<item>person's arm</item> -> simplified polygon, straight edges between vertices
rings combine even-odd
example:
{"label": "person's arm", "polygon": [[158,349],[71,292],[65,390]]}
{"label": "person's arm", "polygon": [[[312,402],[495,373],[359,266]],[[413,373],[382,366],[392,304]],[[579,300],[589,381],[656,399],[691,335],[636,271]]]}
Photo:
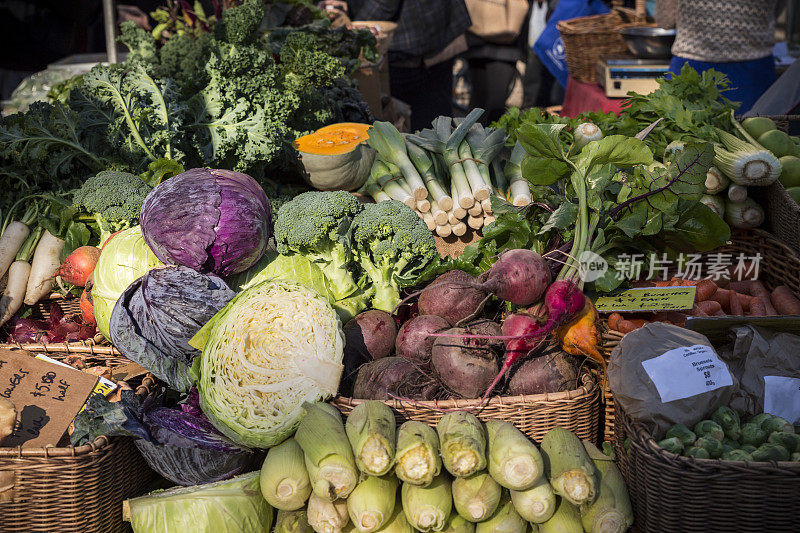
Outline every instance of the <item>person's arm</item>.
{"label": "person's arm", "polygon": [[673,28],[676,26],[677,10],[677,5],[679,0],[657,0],[655,11],[655,16],[658,26],[664,28]]}
{"label": "person's arm", "polygon": [[393,20],[398,13],[402,0],[371,0],[366,2],[352,13],[352,20]]}

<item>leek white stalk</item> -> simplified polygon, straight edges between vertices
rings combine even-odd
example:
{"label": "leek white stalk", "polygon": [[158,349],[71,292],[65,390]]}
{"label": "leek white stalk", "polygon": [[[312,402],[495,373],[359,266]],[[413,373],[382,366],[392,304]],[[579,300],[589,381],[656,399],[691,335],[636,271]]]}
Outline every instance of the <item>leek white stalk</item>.
{"label": "leek white stalk", "polygon": [[424,200],[420,200],[416,202],[416,210],[422,213],[430,212],[431,208],[431,204],[429,200],[425,199]]}
{"label": "leek white stalk", "polygon": [[366,476],[356,487],[347,500],[347,507],[350,519],[357,530],[362,533],[371,533],[379,530],[388,523],[394,511],[397,493],[398,482],[396,477],[391,475],[381,477],[373,476]]}
{"label": "leek white stalk", "polygon": [[368,181],[365,185],[365,189],[366,193],[370,195],[377,203],[392,200],[392,197],[384,191],[378,183],[373,181]]}
{"label": "leek white stalk", "polygon": [[505,198],[508,190],[508,183],[503,166],[499,158],[494,159],[491,166],[493,179],[492,184],[494,189],[498,195]]}
{"label": "leek white stalk", "polygon": [[397,440],[395,460],[395,473],[398,478],[405,483],[425,486],[431,483],[435,476],[439,475],[441,468],[440,447],[438,435],[434,429],[419,421],[407,421],[401,425],[397,432]]}
{"label": "leek white stalk", "polygon": [[522,491],[517,491],[511,490],[510,495],[516,509],[521,516],[526,520],[532,523],[542,523],[548,520],[554,513],[556,509],[556,497],[548,481],[544,478],[540,478],[532,487]]}
{"label": "leek white stalk", "polygon": [[597,500],[590,505],[584,506],[580,509],[584,531],[591,533],[624,533],[633,524],[633,516],[632,509],[623,477],[611,458],[605,455],[590,442],[584,441],[585,448],[597,468],[600,475],[600,488]]}
{"label": "leek white stalk", "polygon": [[484,183],[491,189],[492,185],[490,170],[490,166],[495,160],[499,153],[503,150],[506,138],[506,134],[505,130],[501,128],[495,129],[485,129],[480,123],[476,123],[470,129],[466,136],[466,141],[468,144],[473,156],[476,160],[477,166]]}
{"label": "leek white stalk", "polygon": [[307,517],[309,525],[318,533],[341,533],[349,521],[347,502],[344,500],[339,500],[332,502],[313,493],[309,499],[307,509]]}
{"label": "leek white stalk", "polygon": [[765,216],[764,211],[753,199],[748,197],[742,203],[727,202],[725,209],[725,221],[732,227],[740,229],[752,229],[761,225],[764,221]]}
{"label": "leek white stalk", "polygon": [[481,229],[484,224],[484,219],[482,215],[476,217],[471,215],[467,217],[467,225],[472,228],[476,230]]}
{"label": "leek white stalk", "polygon": [[462,220],[466,218],[467,216],[467,211],[463,208],[456,206],[453,210],[453,214],[457,220]]}
{"label": "leek white stalk", "polygon": [[448,216],[447,211],[442,208],[435,200],[431,199],[431,209],[430,211],[433,218],[436,222],[436,224],[444,224],[448,222]]}
{"label": "leek white stalk", "polygon": [[557,426],[546,433],[541,442],[541,451],[544,460],[548,467],[549,480],[554,492],[575,505],[590,504],[596,499],[598,485],[597,470],[587,453],[582,443],[573,433]]}
{"label": "leek white stalk", "polygon": [[478,168],[478,164],[474,158],[467,141],[462,141],[458,153],[465,173],[468,181],[473,198],[478,202],[488,198],[491,192],[491,186],[485,181]]}
{"label": "leek white stalk", "polygon": [[360,471],[370,476],[382,476],[388,472],[394,464],[395,450],[395,435],[396,431],[394,414],[386,404],[377,400],[368,400],[357,405],[351,412],[347,418],[345,426],[346,433],[353,451],[356,464]]}
{"label": "leek white stalk", "polygon": [[371,170],[371,178],[383,192],[387,194],[390,198],[401,202],[413,209],[416,207],[416,201],[400,182],[391,173],[387,165],[382,161],[376,159]]}
{"label": "leek white stalk", "polygon": [[519,491],[532,487],[544,475],[544,465],[542,456],[534,443],[512,424],[498,420],[488,420],[486,424],[488,439],[487,459],[489,472],[500,485],[506,488]]}
{"label": "leek white stalk", "polygon": [[486,468],[486,431],[480,420],[472,414],[465,411],[456,411],[446,413],[437,424],[437,431],[439,439],[443,464],[448,471],[455,477],[464,477],[469,476]]}
{"label": "leek white stalk", "polygon": [[503,498],[494,514],[488,520],[476,524],[476,533],[527,533],[528,528],[528,524],[517,512],[508,494],[504,494]]}
{"label": "leek white stalk", "polygon": [[452,234],[459,237],[464,236],[467,232],[467,225],[463,222],[460,221],[453,225],[452,226]]}
{"label": "leek white stalk", "polygon": [[466,520],[454,511],[449,518],[445,527],[442,531],[444,533],[475,533],[475,524]]}
{"label": "leek white stalk", "polygon": [[477,203],[467,210],[468,215],[475,217],[478,217],[483,215],[483,211],[482,202],[481,203]]}
{"label": "leek white stalk", "polygon": [[727,194],[729,202],[739,203],[744,202],[748,196],[748,192],[746,187],[736,184],[732,184],[728,187]]}
{"label": "leek white stalk", "polygon": [[422,178],[416,167],[409,157],[405,141],[399,131],[389,122],[376,121],[369,131],[368,144],[376,150],[381,158],[397,166],[411,189],[412,196],[417,200],[426,199],[428,191]]}
{"label": "leek white stalk", "polygon": [[451,483],[446,474],[440,473],[429,485],[425,487],[404,483],[401,490],[402,507],[408,521],[411,526],[422,532],[439,531],[443,529],[452,510],[452,498]]}
{"label": "leek white stalk", "polygon": [[481,202],[481,206],[484,214],[491,214],[493,213],[492,209],[491,198],[484,200]]}
{"label": "leek white stalk", "polygon": [[355,487],[358,480],[358,472],[351,447],[339,414],[334,407],[321,401],[314,404],[304,403],[306,413],[295,434],[295,439],[304,452],[305,462],[314,494],[330,501],[346,498]]}
{"label": "leek white stalk", "polygon": [[457,225],[460,221],[460,219],[458,219],[453,211],[452,211],[448,213],[448,222],[452,225]]}
{"label": "leek white stalk", "polygon": [[429,231],[433,231],[437,228],[437,223],[434,217],[431,213],[425,213],[420,216],[426,224]]}
{"label": "leek white stalk", "polygon": [[304,455],[301,448],[294,438],[290,438],[269,450],[263,464],[260,475],[260,481],[261,491],[266,501],[277,510],[292,511],[302,508],[312,491],[308,473],[304,461]]}
{"label": "leek white stalk", "polygon": [[593,141],[598,141],[603,138],[603,134],[598,126],[589,122],[582,123],[577,126],[574,131],[574,144],[576,149],[575,153],[579,153],[586,145]]}
{"label": "leek white stalk", "polygon": [[431,158],[425,150],[412,142],[407,141],[406,144],[408,155],[420,173],[429,193],[428,198],[435,201],[446,209],[452,208],[453,203],[452,199],[446,192],[437,176],[437,167],[435,157]]}
{"label": "leek white stalk", "polygon": [[725,200],[719,196],[705,194],[700,198],[700,202],[707,206],[719,216],[722,217],[724,216],[725,208]]}
{"label": "leek white stalk", "polygon": [[716,194],[724,190],[729,185],[730,181],[720,170],[713,166],[708,169],[706,174],[705,187],[706,193],[711,194]]}
{"label": "leek white stalk", "polygon": [[455,478],[452,483],[452,489],[454,505],[459,515],[471,522],[481,522],[487,520],[497,509],[503,493],[502,487],[486,472],[480,472],[469,477]]}
{"label": "leek white stalk", "polygon": [[275,525],[272,530],[272,533],[310,533],[314,530],[308,523],[307,514],[305,509],[293,511],[278,511]]}
{"label": "leek white stalk", "polygon": [[488,215],[484,217],[484,227],[485,227],[494,222],[495,222],[496,218],[492,215]]}
{"label": "leek white stalk", "polygon": [[522,145],[518,142],[513,149],[509,160],[505,168],[505,175],[508,181],[508,197],[510,202],[516,206],[523,206],[528,205],[532,202],[529,182],[523,176],[521,170],[521,165],[526,153]]}
{"label": "leek white stalk", "polygon": [[436,234],[440,237],[445,238],[452,234],[452,227],[449,223],[444,225],[438,225],[435,229]]}

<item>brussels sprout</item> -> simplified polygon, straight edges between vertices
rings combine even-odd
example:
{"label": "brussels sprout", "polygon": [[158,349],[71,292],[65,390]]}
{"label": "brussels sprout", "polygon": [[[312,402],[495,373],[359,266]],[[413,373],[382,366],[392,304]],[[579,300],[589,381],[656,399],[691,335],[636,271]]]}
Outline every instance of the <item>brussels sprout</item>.
{"label": "brussels sprout", "polygon": [[796,452],[791,454],[790,460],[794,462],[799,461],[800,461],[800,452]]}
{"label": "brussels sprout", "polygon": [[760,428],[765,421],[773,417],[773,415],[766,413],[763,413],[756,415],[750,419],[747,423],[754,424]]}
{"label": "brussels sprout", "polygon": [[665,438],[678,438],[681,442],[683,446],[691,446],[695,441],[697,437],[688,427],[682,424],[676,424],[667,431]]}
{"label": "brussels sprout", "polygon": [[757,449],[756,446],[750,445],[751,444],[747,444],[740,447],[741,450],[746,452],[749,454],[751,454]]}
{"label": "brussels sprout", "polygon": [[738,413],[729,407],[721,406],[712,416],[712,420],[721,426],[724,432],[725,436],[733,440],[738,440],[740,437],[740,430],[741,422]]}
{"label": "brussels sprout", "polygon": [[736,449],[722,454],[721,459],[725,460],[738,461],[753,461],[752,455],[740,449]]}
{"label": "brussels sprout", "polygon": [[722,427],[717,423],[711,420],[704,420],[695,425],[694,432],[698,436],[696,437],[710,436],[720,441],[725,437]]}
{"label": "brussels sprout", "polygon": [[785,448],[791,453],[800,452],[800,435],[795,433],[779,432],[774,432],[769,435],[768,440],[769,443],[779,444]]}
{"label": "brussels sprout", "polygon": [[686,450],[685,456],[703,459],[710,459],[710,454],[706,449],[694,446]]}
{"label": "brussels sprout", "polygon": [[723,446],[721,441],[709,436],[705,436],[697,439],[694,446],[705,449],[709,454],[711,458],[718,458],[722,455],[723,451]]}
{"label": "brussels sprout", "polygon": [[747,423],[742,426],[741,431],[741,440],[742,444],[747,444],[755,446],[759,446],[765,442],[766,442],[768,435],[765,431],[758,426],[752,423]]}
{"label": "brussels sprout", "polygon": [[751,454],[754,461],[788,461],[790,458],[790,453],[782,446],[777,444],[767,443],[761,445],[758,449]]}
{"label": "brussels sprout", "polygon": [[657,443],[659,446],[669,452],[677,454],[681,454],[683,450],[683,444],[679,438],[675,437],[670,437],[672,438],[667,438]]}
{"label": "brussels sprout", "polygon": [[740,449],[738,445],[734,445],[729,442],[727,443],[723,441],[722,446],[722,455],[724,456],[725,454],[730,452],[736,450]]}
{"label": "brussels sprout", "polygon": [[795,433],[794,427],[786,419],[779,417],[775,416],[771,418],[766,420],[762,423],[761,428],[769,434],[774,432]]}

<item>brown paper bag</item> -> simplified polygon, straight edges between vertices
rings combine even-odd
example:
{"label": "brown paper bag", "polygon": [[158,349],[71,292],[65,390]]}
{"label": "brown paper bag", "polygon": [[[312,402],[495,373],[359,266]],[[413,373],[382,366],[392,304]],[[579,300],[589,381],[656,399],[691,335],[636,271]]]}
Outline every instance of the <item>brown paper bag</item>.
{"label": "brown paper bag", "polygon": [[528,15],[529,4],[527,0],[465,0],[473,24],[468,31],[490,42],[501,44],[508,44],[514,41],[519,35]]}

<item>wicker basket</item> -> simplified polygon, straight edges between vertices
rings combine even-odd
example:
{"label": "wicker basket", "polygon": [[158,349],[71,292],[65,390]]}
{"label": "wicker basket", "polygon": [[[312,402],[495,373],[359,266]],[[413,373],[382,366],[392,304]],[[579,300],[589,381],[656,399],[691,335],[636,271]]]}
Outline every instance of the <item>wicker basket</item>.
{"label": "wicker basket", "polygon": [[614,439],[615,452],[630,494],[635,516],[633,531],[652,533],[681,533],[727,531],[762,533],[795,532],[799,529],[795,512],[800,506],[800,462],[753,463],[682,457],[660,448],[649,432],[617,408],[616,415],[617,432]]}
{"label": "wicker basket", "polygon": [[596,83],[596,63],[602,56],[611,55],[629,55],[625,42],[619,32],[621,28],[631,26],[644,25],[645,17],[645,0],[636,0],[636,9],[632,11],[620,7],[623,2],[616,0],[613,3],[614,7],[611,13],[571,19],[558,22],[557,26],[562,38],[567,65],[570,76],[578,81],[586,83]]}
{"label": "wicker basket", "polygon": [[[553,427],[563,427],[573,432],[580,438],[596,442],[599,436],[600,420],[600,388],[593,377],[588,374],[583,374],[581,387],[577,390],[537,395],[496,397],[489,401],[487,405],[480,409],[481,400],[406,401],[398,400],[388,400],[384,402],[395,410],[398,422],[406,420],[418,420],[434,426],[447,410],[469,410],[482,420],[504,420],[512,423],[524,433],[537,442]],[[337,396],[332,403],[345,415],[349,414],[353,408],[364,400]]]}
{"label": "wicker basket", "polygon": [[[144,461],[131,439],[99,437],[91,443],[78,447],[22,448],[0,448],[0,473],[14,471],[14,482],[10,501],[0,501],[0,531],[7,533],[15,532],[68,533],[113,533],[130,530],[122,519],[122,500],[143,494],[156,476]],[[141,396],[149,394],[155,382],[149,374],[135,392]],[[65,353],[55,354],[50,355],[56,359],[65,357]],[[110,367],[117,361],[107,361]]]}
{"label": "wicker basket", "polygon": [[[737,231],[733,236],[731,244],[725,246],[703,255],[706,261],[712,253],[733,254],[734,258],[741,252],[751,257],[757,253],[761,255],[759,277],[765,285],[770,290],[779,285],[786,285],[796,294],[800,294],[800,258],[795,252],[772,235],[762,230]],[[605,385],[603,389],[604,439],[610,441],[614,438],[615,430],[615,403],[611,391]],[[612,330],[603,333],[603,348],[609,354],[625,334]]]}

